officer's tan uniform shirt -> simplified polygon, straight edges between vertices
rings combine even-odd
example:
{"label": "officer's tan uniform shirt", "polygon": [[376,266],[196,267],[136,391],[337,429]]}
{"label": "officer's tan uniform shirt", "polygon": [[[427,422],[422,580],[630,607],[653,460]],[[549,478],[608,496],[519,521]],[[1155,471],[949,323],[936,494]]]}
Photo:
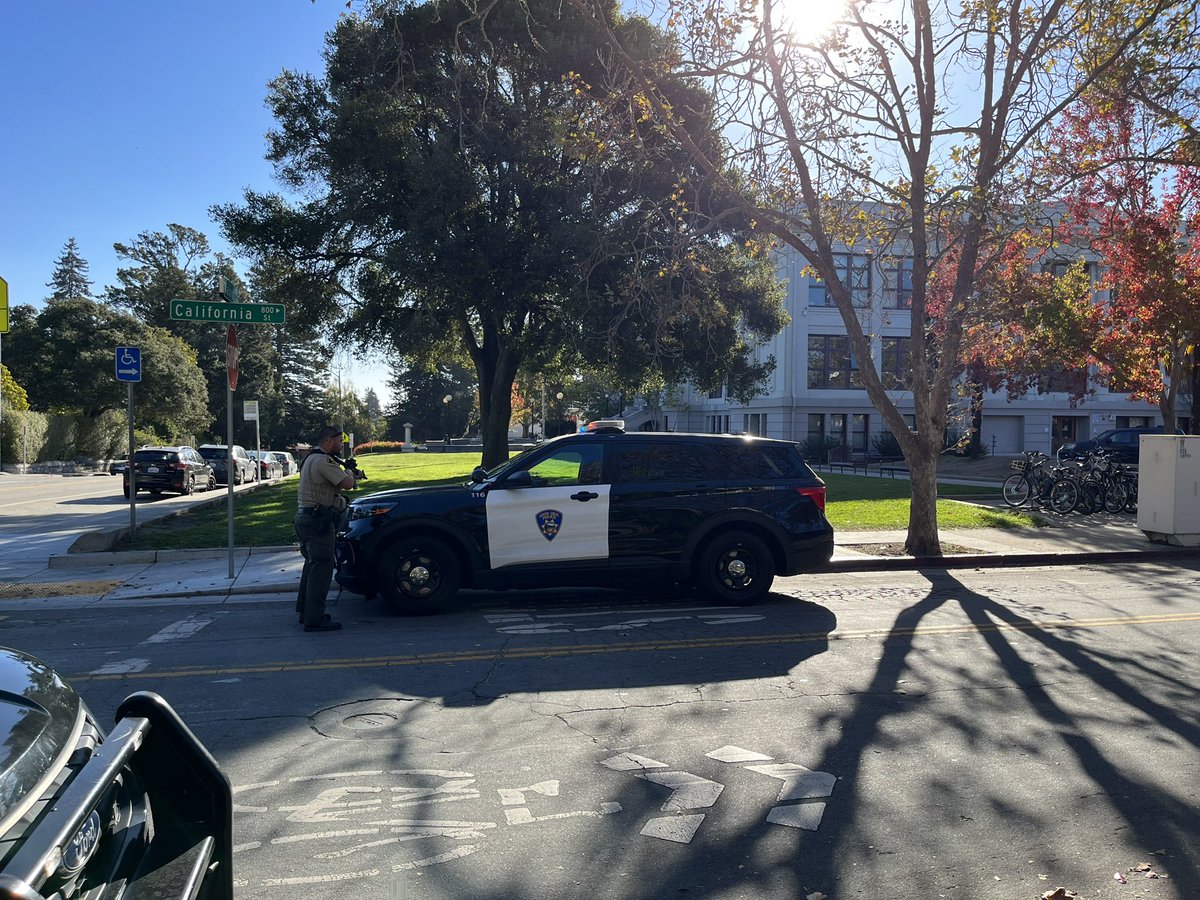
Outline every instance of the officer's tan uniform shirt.
{"label": "officer's tan uniform shirt", "polygon": [[339,493],[338,485],[346,478],[347,472],[328,455],[323,453],[313,453],[302,465],[298,491],[298,504],[299,508],[320,507],[333,507],[342,511],[347,505],[346,498]]}

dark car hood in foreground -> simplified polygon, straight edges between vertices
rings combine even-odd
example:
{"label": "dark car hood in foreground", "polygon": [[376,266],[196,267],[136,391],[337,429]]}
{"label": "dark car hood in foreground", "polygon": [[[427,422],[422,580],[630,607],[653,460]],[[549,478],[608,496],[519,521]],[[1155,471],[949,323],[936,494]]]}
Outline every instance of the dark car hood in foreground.
{"label": "dark car hood in foreground", "polygon": [[80,717],[81,701],[77,694],[52,669],[33,657],[15,650],[0,647],[0,834],[7,830],[10,815],[16,813],[44,777],[56,773],[63,760],[59,758],[65,750],[73,750],[73,735]]}

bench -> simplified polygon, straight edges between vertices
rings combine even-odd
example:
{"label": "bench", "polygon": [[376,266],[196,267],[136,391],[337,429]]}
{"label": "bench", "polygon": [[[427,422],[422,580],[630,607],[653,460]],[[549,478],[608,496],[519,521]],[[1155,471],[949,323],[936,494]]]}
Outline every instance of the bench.
{"label": "bench", "polygon": [[831,471],[836,470],[844,474],[848,468],[851,474],[856,474],[861,470],[863,474],[870,474],[872,466],[881,474],[887,473],[894,478],[898,474],[908,474],[908,467],[903,465],[901,458],[871,454],[859,454],[847,460],[831,460],[825,464]]}

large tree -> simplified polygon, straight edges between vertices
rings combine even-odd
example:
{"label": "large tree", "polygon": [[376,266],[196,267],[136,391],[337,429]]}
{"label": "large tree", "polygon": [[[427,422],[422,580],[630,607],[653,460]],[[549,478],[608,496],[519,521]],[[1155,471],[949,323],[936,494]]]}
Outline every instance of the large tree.
{"label": "large tree", "polygon": [[89,264],[80,254],[76,238],[70,237],[64,247],[62,253],[56,261],[50,280],[46,285],[52,289],[51,298],[58,299],[90,298],[92,282],[88,277]]}
{"label": "large tree", "polygon": [[[872,360],[871,319],[858,307],[837,255],[848,251],[911,257],[911,393],[916,429],[910,429],[874,365],[860,365],[863,387],[898,441],[912,472],[908,551],[916,555],[940,555],[936,508],[936,472],[955,380],[959,377],[963,330],[978,299],[974,283],[1027,217],[1043,210],[1032,191],[1032,167],[1055,120],[1072,101],[1143,45],[1171,12],[1191,5],[1173,0],[1132,0],[1099,6],[1054,0],[1011,0],[999,3],[940,4],[911,0],[899,5],[849,0],[839,27],[820,36],[806,33],[798,8],[776,0],[748,4],[725,0],[673,0],[668,21],[677,38],[672,56],[656,65],[643,63],[608,16],[604,0],[569,0],[574,7],[592,11],[620,69],[637,73],[633,79],[611,77],[607,110],[635,103],[688,152],[710,182],[727,183],[726,159],[693,139],[688,123],[662,86],[662,71],[693,73],[712,84],[718,104],[716,116],[751,194],[727,190],[736,210],[791,247],[824,282],[841,315],[855,358]],[[932,272],[953,252],[948,296],[935,331],[928,302]]]}
{"label": "large tree", "polygon": [[[623,370],[630,381],[650,370],[752,394],[773,366],[749,361],[750,346],[783,327],[782,297],[765,256],[754,257],[745,246],[748,215],[710,215],[731,205],[697,182],[698,168],[633,105],[619,111],[622,131],[637,135],[637,153],[623,152],[599,135],[590,97],[610,74],[592,36],[572,8],[546,0],[489,5],[433,0],[422,5],[377,3],[361,15],[345,16],[330,37],[324,78],[287,72],[273,82],[269,99],[280,128],[270,136],[270,157],[286,185],[312,199],[292,206],[277,196],[248,191],[245,204],[215,210],[231,242],[261,257],[288,259],[295,268],[292,291],[312,319],[339,323],[347,338],[379,346],[421,369],[465,349],[477,372],[484,466],[506,460],[513,382],[522,366],[532,372],[567,357]],[[720,154],[710,97],[694,83],[665,75],[661,83],[694,140],[713,156]],[[667,49],[659,32],[631,21],[623,35],[642,60],[661,59]],[[613,21],[616,4],[607,4],[602,15]]]}
{"label": "large tree", "polygon": [[161,328],[150,326],[107,305],[84,298],[50,300],[35,316],[22,316],[18,324],[20,337],[13,352],[5,355],[16,378],[26,389],[31,407],[37,411],[76,410],[86,419],[94,419],[107,411],[126,409],[128,388],[115,378],[115,347],[138,346],[142,349],[142,379],[134,388],[134,410],[137,423],[162,435],[175,438],[200,431],[210,422],[203,377],[197,365],[195,353],[185,342]]}

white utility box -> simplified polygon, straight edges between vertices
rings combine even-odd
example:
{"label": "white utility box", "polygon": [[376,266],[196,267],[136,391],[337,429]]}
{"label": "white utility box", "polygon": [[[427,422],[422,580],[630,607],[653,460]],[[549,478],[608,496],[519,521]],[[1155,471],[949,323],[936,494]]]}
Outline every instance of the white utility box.
{"label": "white utility box", "polygon": [[1140,442],[1137,525],[1152,542],[1168,543],[1184,546],[1200,546],[1200,436],[1160,435],[1141,435]]}

